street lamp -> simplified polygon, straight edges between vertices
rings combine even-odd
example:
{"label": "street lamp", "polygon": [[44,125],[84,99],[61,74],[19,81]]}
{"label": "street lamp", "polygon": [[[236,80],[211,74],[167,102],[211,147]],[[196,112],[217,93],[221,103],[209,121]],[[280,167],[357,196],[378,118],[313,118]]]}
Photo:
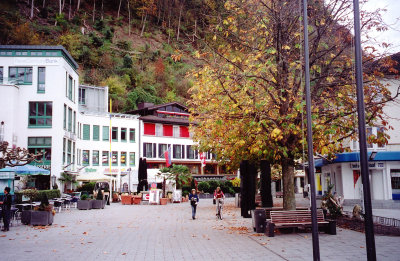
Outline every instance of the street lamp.
{"label": "street lamp", "polygon": [[3,142],[4,140],[4,121],[1,121],[0,130],[0,142]]}
{"label": "street lamp", "polygon": [[56,176],[54,175],[52,175],[51,178],[52,187],[54,188],[54,187],[56,183]]}

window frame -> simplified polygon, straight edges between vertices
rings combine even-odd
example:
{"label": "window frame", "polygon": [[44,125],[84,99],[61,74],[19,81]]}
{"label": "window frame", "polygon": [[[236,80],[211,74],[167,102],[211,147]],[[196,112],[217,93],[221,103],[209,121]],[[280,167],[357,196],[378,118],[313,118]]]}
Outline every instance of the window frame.
{"label": "window frame", "polygon": [[[44,101],[36,102],[38,101],[29,101],[28,108],[28,128],[51,128],[52,126],[52,118],[53,104],[52,102]],[[43,109],[43,115],[41,116],[37,115],[39,114],[39,104],[43,104],[44,108]],[[30,112],[31,104],[35,104],[35,109],[36,115],[31,115],[31,110]],[[47,110],[47,108],[50,103],[51,107],[51,115],[47,115],[48,108]],[[43,119],[44,124],[38,125],[37,122],[38,119]],[[31,119],[35,119],[37,124],[31,124]],[[50,120],[51,124],[46,124]]]}
{"label": "window frame", "polygon": [[[129,166],[136,166],[136,153],[134,152],[129,152]],[[133,165],[132,162],[132,158],[133,160]]]}
{"label": "window frame", "polygon": [[92,153],[92,166],[99,166],[99,159],[100,153],[99,155],[99,150],[93,150]]}
{"label": "window frame", "polygon": [[[33,67],[26,67],[14,66],[10,66],[9,68],[9,72],[8,77],[9,75],[9,81],[11,81],[14,79],[16,80],[16,84],[19,85],[32,85],[33,81]],[[18,78],[19,71],[20,69],[24,69],[24,80],[21,82],[20,83]],[[30,70],[31,70],[31,80],[29,81],[27,81],[27,69]],[[11,77],[10,74],[12,69],[16,69],[16,75],[15,77]]]}
{"label": "window frame", "polygon": [[[136,136],[135,138],[136,132],[135,128],[130,128],[129,131],[129,139],[130,143],[135,143],[136,141]],[[133,140],[132,138],[133,136]]]}
{"label": "window frame", "polygon": [[[127,142],[127,128],[123,128],[121,126],[120,138],[122,143],[123,142]],[[125,137],[123,139],[123,133]]]}
{"label": "window frame", "polygon": [[102,126],[102,140],[105,141],[109,141],[110,139],[110,132],[109,134],[110,129],[109,126]]}
{"label": "window frame", "polygon": [[[46,75],[46,67],[38,67],[38,71],[37,76],[38,74],[37,85],[37,93],[45,93],[45,89]],[[40,74],[41,76],[40,71],[42,68],[44,71],[44,79],[41,80],[40,77],[41,79]],[[43,85],[43,88],[41,88],[41,85]]]}

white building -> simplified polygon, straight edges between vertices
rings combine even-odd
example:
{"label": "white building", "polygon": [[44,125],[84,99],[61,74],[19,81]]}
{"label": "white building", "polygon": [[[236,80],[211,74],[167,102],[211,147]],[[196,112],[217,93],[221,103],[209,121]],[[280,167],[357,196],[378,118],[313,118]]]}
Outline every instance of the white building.
{"label": "white building", "polygon": [[[27,186],[42,189],[49,189],[54,181],[63,192],[72,188],[71,184],[59,180],[63,173],[70,175],[77,175],[77,181],[113,180],[113,190],[124,190],[133,189],[133,185],[137,182],[138,142],[138,130],[139,122],[137,115],[112,114],[108,113],[108,87],[79,86],[78,65],[65,49],[61,46],[0,46],[0,94],[3,98],[0,113],[0,121],[4,123],[4,139],[14,146],[28,148],[30,152],[35,153],[42,151],[46,152],[42,162],[33,164],[51,171],[51,176],[30,176]],[[23,186],[17,182],[16,186]]]}
{"label": "white building", "polygon": [[[77,71],[78,65],[65,49],[61,46],[0,46],[0,92],[2,99],[0,114],[0,121],[4,121],[4,140],[18,147],[28,148],[30,152],[45,151],[46,153],[40,167],[50,169],[52,174],[59,178],[65,164],[62,153],[63,141],[66,139],[70,148],[69,158],[72,163],[76,155],[76,117],[78,109],[78,89],[79,77]],[[33,176],[30,181],[30,185],[39,188],[50,188],[50,176]],[[65,118],[64,109],[66,105],[69,109],[69,118]],[[68,129],[64,133],[63,126],[68,122]],[[72,164],[69,169],[74,170],[76,165]]]}
{"label": "white building", "polygon": [[[367,144],[369,161],[369,176],[371,191],[371,198],[374,207],[391,207],[399,205],[394,200],[400,200],[400,116],[399,97],[395,101],[387,104],[384,109],[385,119],[393,129],[386,130],[390,137],[387,145]],[[357,141],[351,141],[348,145],[353,152],[337,154],[337,158],[331,162],[322,159],[316,161],[317,172],[316,175],[316,184],[317,194],[321,195],[326,191],[329,184],[334,184],[333,190],[349,204],[359,202],[362,197],[362,183],[360,173],[360,166],[359,145]],[[389,89],[394,96],[397,93],[400,83],[398,79],[389,76],[383,81],[389,84]],[[376,135],[383,129],[379,126],[367,126],[367,136],[372,135]]]}

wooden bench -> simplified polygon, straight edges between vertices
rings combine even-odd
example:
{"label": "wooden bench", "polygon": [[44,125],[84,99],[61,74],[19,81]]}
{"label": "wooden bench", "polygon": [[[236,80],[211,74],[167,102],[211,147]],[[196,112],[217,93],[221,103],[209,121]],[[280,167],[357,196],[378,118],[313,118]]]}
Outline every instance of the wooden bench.
{"label": "wooden bench", "polygon": [[[312,223],[311,214],[311,210],[294,210],[290,211],[270,211],[270,215],[271,219],[268,222],[266,233],[269,237],[274,237],[274,228],[300,228],[311,227]],[[325,228],[325,232],[332,235],[336,235],[336,221],[331,221],[325,220],[322,209],[317,209],[317,218],[318,226],[321,226]]]}

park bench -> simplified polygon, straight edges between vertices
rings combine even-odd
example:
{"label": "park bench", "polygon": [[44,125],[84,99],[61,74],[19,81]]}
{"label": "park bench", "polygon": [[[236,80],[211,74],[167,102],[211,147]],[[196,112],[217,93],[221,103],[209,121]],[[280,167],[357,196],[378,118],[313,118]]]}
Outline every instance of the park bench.
{"label": "park bench", "polygon": [[[271,219],[268,222],[266,234],[270,237],[274,237],[274,228],[302,228],[311,227],[312,223],[311,214],[311,210],[290,210],[288,211],[270,211],[270,215]],[[333,235],[337,234],[336,233],[336,221],[325,220],[322,209],[317,209],[317,217],[318,227],[324,227],[326,233]]]}

